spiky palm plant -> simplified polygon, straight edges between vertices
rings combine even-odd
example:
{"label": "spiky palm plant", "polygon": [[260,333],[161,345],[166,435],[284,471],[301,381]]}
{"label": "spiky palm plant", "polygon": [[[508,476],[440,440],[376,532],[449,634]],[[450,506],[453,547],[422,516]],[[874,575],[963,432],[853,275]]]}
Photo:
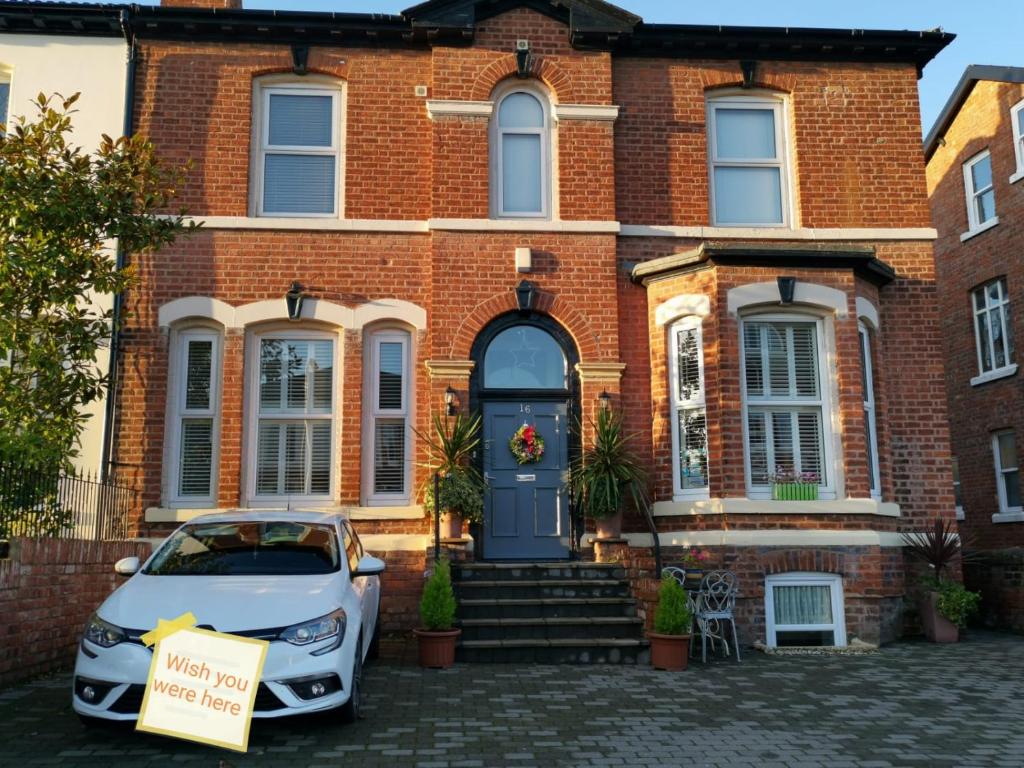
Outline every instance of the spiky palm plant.
{"label": "spiky palm plant", "polygon": [[963,551],[965,545],[969,546],[970,541],[957,532],[957,525],[951,521],[936,519],[931,528],[916,532],[902,533],[901,537],[912,554],[930,565],[934,571],[933,575],[936,580],[940,579],[943,571],[949,568],[959,555],[962,561],[972,560],[973,554]]}
{"label": "spiky palm plant", "polygon": [[584,514],[592,519],[606,519],[612,517],[621,509],[623,501],[628,495],[639,510],[647,504],[647,477],[642,465],[630,448],[630,442],[634,436],[625,432],[621,415],[609,409],[600,409],[596,421],[590,420],[593,431],[593,442],[573,463],[570,473],[570,487]]}
{"label": "spiky palm plant", "polygon": [[471,522],[478,522],[482,519],[484,483],[479,471],[472,460],[472,454],[480,442],[481,416],[459,414],[449,418],[436,413],[432,415],[432,433],[427,435],[415,430],[416,434],[427,443],[430,449],[429,460],[420,464],[429,471],[421,490],[426,511],[434,511],[433,485],[435,473],[441,476],[440,505],[442,510],[456,511]]}

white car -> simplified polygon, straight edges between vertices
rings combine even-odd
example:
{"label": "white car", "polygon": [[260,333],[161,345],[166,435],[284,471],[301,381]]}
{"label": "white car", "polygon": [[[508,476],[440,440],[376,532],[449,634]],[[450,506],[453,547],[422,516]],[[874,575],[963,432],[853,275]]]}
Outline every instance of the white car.
{"label": "white car", "polygon": [[267,718],[339,708],[345,722],[359,717],[363,661],[376,653],[379,634],[380,577],[386,563],[365,553],[357,536],[344,516],[319,512],[275,511],[246,511],[203,515],[179,527],[141,567],[138,557],[118,561],[114,570],[131,578],[104,601],[89,620],[77,654],[73,686],[73,708],[87,725],[103,720],[130,721],[138,718],[153,652],[142,643],[140,636],[157,626],[158,619],[170,620],[191,610],[200,627],[270,642],[255,702],[254,717]]}

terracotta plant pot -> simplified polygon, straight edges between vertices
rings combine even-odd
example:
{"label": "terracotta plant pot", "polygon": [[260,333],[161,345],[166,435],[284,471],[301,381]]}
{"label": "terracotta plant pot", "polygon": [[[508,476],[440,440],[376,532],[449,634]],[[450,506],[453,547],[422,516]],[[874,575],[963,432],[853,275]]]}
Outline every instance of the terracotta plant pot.
{"label": "terracotta plant pot", "polygon": [[457,639],[461,634],[461,629],[456,629],[445,631],[431,631],[415,628],[414,633],[418,640],[419,660],[420,666],[426,668],[446,669],[453,666]]}
{"label": "terracotta plant pot", "polygon": [[440,537],[443,539],[460,539],[462,535],[463,518],[459,513],[449,511],[442,513],[440,521]]}
{"label": "terracotta plant pot", "polygon": [[929,641],[937,643],[954,643],[959,641],[959,630],[957,626],[942,615],[938,609],[938,602],[939,594],[935,592],[927,592],[921,602],[920,607],[921,619],[925,635]]}
{"label": "terracotta plant pot", "polygon": [[653,668],[671,671],[681,671],[687,669],[691,635],[667,635],[654,632],[647,632],[650,642],[651,664]]}
{"label": "terracotta plant pot", "polygon": [[595,520],[597,539],[615,539],[620,538],[622,527],[622,513],[621,510],[611,517],[599,519]]}

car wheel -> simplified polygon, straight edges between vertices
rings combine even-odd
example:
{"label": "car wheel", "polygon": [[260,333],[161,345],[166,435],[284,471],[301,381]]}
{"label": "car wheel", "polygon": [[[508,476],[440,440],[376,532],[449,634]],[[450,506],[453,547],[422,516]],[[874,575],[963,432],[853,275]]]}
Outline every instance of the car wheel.
{"label": "car wheel", "polygon": [[374,660],[379,659],[380,645],[380,635],[381,635],[379,611],[375,623],[375,629],[369,646],[367,652],[367,659]]}
{"label": "car wheel", "polygon": [[352,723],[360,718],[361,710],[361,698],[362,694],[361,687],[363,666],[362,653],[362,639],[360,638],[355,654],[350,695],[348,700],[341,708],[341,720],[345,723]]}

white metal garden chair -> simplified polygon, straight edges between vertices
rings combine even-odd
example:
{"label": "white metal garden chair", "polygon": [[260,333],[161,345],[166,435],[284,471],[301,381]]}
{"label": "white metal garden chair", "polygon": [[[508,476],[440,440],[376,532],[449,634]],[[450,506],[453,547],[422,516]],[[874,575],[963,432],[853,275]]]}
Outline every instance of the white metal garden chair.
{"label": "white metal garden chair", "polygon": [[[702,661],[706,663],[708,639],[721,641],[727,656],[729,653],[729,645],[725,635],[724,622],[729,621],[737,662],[741,661],[734,615],[738,586],[738,581],[734,572],[718,570],[705,574],[695,601],[694,619],[702,637]],[[695,644],[691,643],[691,656],[695,650]]]}

